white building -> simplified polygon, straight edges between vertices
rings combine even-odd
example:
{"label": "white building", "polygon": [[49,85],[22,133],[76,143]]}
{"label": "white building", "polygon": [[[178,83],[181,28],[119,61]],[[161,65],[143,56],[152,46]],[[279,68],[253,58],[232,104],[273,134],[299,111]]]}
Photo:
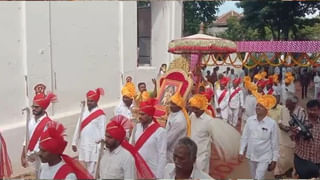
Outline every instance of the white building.
{"label": "white building", "polygon": [[[13,164],[14,176],[28,171],[28,169],[23,169],[20,164],[20,155],[25,132],[25,117],[21,112],[22,108],[31,104],[34,93],[33,87],[38,83],[43,83],[47,85],[47,89],[57,94],[59,101],[52,106],[48,110],[53,119],[63,123],[67,129],[67,138],[70,144],[74,127],[80,112],[80,101],[85,99],[85,94],[88,90],[100,87],[105,88],[106,95],[100,99],[100,106],[104,108],[108,117],[112,116],[114,106],[118,104],[121,96],[120,92],[125,76],[132,75],[135,83],[146,80],[148,88],[153,88],[150,77],[156,77],[159,68],[162,63],[168,63],[173,58],[167,51],[168,42],[172,39],[180,38],[182,33],[182,1],[162,1],[152,2],[148,12],[143,17],[149,20],[149,25],[143,22],[138,14],[137,1],[85,1],[59,2],[55,1],[21,2],[7,2],[1,1],[0,6],[0,77],[1,81],[0,96],[0,113],[1,117],[0,130],[6,139],[9,153]],[[143,26],[150,27],[149,40],[141,40],[139,44],[150,43],[150,48],[146,51],[140,50],[140,54],[149,54],[149,59],[142,61],[150,65],[140,66],[137,62],[138,26],[139,22]],[[69,145],[66,153],[71,154]]]}

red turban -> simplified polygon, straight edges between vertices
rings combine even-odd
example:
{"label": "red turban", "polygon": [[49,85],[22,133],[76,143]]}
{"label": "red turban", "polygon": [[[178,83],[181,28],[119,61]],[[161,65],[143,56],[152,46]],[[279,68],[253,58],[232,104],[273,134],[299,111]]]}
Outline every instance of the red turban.
{"label": "red turban", "polygon": [[101,95],[102,97],[104,94],[104,90],[101,88],[97,88],[96,91],[92,90],[88,91],[86,97],[87,95],[87,99],[90,99],[96,101],[94,102],[98,102]]}
{"label": "red turban", "polygon": [[226,86],[228,84],[229,80],[230,79],[226,77],[222,77],[224,78],[220,79],[220,84]]}
{"label": "red turban", "polygon": [[118,115],[114,117],[110,120],[113,121],[115,121],[119,124],[125,129],[131,129],[133,128],[133,124],[130,119],[122,115]]}
{"label": "red turban", "polygon": [[213,92],[212,88],[206,88],[204,92],[200,93],[203,94],[208,100],[208,102],[211,102],[212,97],[214,94],[214,90]]}
{"label": "red turban", "polygon": [[148,100],[140,103],[140,111],[141,111],[147,114],[148,115],[153,117],[155,114],[156,109],[155,106],[157,101],[155,100],[157,99],[151,98]]}
{"label": "red turban", "polygon": [[118,116],[114,116],[116,117],[113,117],[109,123],[108,123],[106,128],[106,132],[115,139],[119,141],[120,142],[122,142],[124,139],[126,135],[125,129],[117,122],[113,119],[118,118]]}
{"label": "red turban", "polygon": [[136,170],[138,179],[154,179],[155,177],[151,170],[145,161],[139,153],[135,147],[128,143],[128,142],[125,138],[126,133],[123,127],[119,122],[124,116],[120,115],[116,115],[118,116],[113,117],[106,127],[106,132],[107,132],[115,139],[121,142],[121,146],[125,149],[131,153],[135,160]]}
{"label": "red turban", "polygon": [[273,77],[269,77],[268,81],[267,79],[266,81],[266,85],[273,85]]}
{"label": "red turban", "polygon": [[241,81],[241,78],[235,78],[233,81],[233,83],[239,85]]}
{"label": "red turban", "polygon": [[36,94],[33,99],[33,102],[43,108],[43,109],[47,109],[48,105],[49,107],[50,102],[54,102],[56,99],[56,95],[55,95],[52,93],[50,93],[46,96],[45,94],[41,93],[40,94]]}
{"label": "red turban", "polygon": [[257,86],[260,87],[264,88],[266,84],[266,81],[262,80],[260,80],[257,82]]}
{"label": "red turban", "polygon": [[80,163],[80,162],[66,155],[62,154],[67,144],[67,143],[64,139],[64,131],[65,129],[63,125],[54,121],[50,121],[47,125],[47,130],[41,135],[40,140],[40,147],[49,152],[53,154],[55,154],[60,155],[65,163],[72,169],[73,173],[75,173],[78,179],[93,179],[93,178],[90,174]]}

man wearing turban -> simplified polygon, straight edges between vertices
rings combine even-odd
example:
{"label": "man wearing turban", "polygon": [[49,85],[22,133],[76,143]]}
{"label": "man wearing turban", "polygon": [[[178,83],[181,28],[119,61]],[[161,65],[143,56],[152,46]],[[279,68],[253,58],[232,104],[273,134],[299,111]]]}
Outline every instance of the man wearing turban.
{"label": "man wearing turban", "polygon": [[281,96],[282,104],[285,104],[286,99],[287,99],[289,95],[290,97],[290,94],[295,94],[295,92],[294,77],[290,74],[292,73],[286,73],[284,83],[282,85],[282,89]]}
{"label": "man wearing turban", "polygon": [[257,89],[258,87],[257,92],[263,95],[265,94],[265,88],[267,81],[266,81],[262,79],[258,81],[257,84]]}
{"label": "man wearing turban", "polygon": [[275,92],[273,88],[273,79],[274,78],[270,77],[265,81],[266,88],[264,90],[264,94],[275,95]]}
{"label": "man wearing turban", "polygon": [[98,159],[100,146],[99,142],[104,139],[105,128],[107,121],[104,111],[98,107],[98,101],[99,103],[100,96],[104,95],[104,90],[101,88],[97,88],[96,90],[92,90],[88,91],[86,96],[87,100],[87,109],[81,114],[76,127],[73,138],[72,145],[72,150],[75,152],[79,151],[79,161],[84,164],[84,165],[93,177],[97,173],[95,172]]}
{"label": "man wearing turban", "polygon": [[243,131],[245,125],[248,118],[254,115],[256,115],[256,110],[257,100],[255,96],[251,93],[257,91],[257,87],[253,82],[247,81],[245,84],[245,86],[247,89],[248,94],[247,95],[245,98],[244,103],[244,112],[242,118],[241,127],[241,131]]}
{"label": "man wearing turban", "polygon": [[[32,112],[33,116],[28,122],[28,126],[26,130],[29,136],[25,141],[29,141],[24,143],[22,152],[21,157],[21,162],[23,167],[25,168],[28,166],[28,162],[31,163],[35,170],[36,177],[39,178],[40,168],[40,160],[38,156],[39,148],[39,141],[42,134],[46,128],[48,122],[52,121],[48,115],[46,110],[52,101],[53,103],[56,99],[56,96],[52,93],[49,92],[46,96],[45,92],[46,86],[42,84],[39,84],[34,87],[35,95],[33,99]],[[26,151],[27,148],[27,153]]]}
{"label": "man wearing turban", "polygon": [[39,146],[40,150],[39,155],[42,163],[40,176],[39,179],[93,179],[89,172],[80,164],[80,162],[64,154],[63,153],[68,143],[64,139],[64,131],[65,129],[62,124],[53,121],[49,122],[46,130],[41,136]]}
{"label": "man wearing turban", "polygon": [[163,173],[166,163],[167,158],[166,154],[167,150],[167,135],[165,130],[159,124],[154,118],[156,110],[155,106],[157,102],[156,99],[152,98],[144,102],[141,102],[139,108],[139,120],[140,122],[136,124],[135,128],[132,133],[131,140],[131,144],[133,144],[137,150],[146,162],[149,167],[156,178],[163,178]]}
{"label": "man wearing turban", "polygon": [[186,136],[190,136],[191,130],[191,122],[188,114],[185,108],[185,102],[183,98],[181,96],[179,92],[176,92],[175,95],[171,96],[169,105],[170,111],[167,121],[166,127],[167,133],[167,160],[169,163],[173,163],[173,153],[175,144],[182,138]]}
{"label": "man wearing turban", "polygon": [[230,93],[227,88],[228,82],[229,82],[229,78],[225,77],[224,76],[221,80],[220,78],[220,89],[217,89],[214,98],[215,104],[215,108],[217,112],[217,116],[220,116],[222,119],[227,120],[228,118],[228,102],[229,104]]}
{"label": "man wearing turban", "polygon": [[100,178],[105,179],[150,179],[155,177],[146,163],[139,153],[126,139],[126,131],[122,125],[124,120],[125,122],[127,118],[121,115],[118,115],[113,117],[107,125],[105,135],[105,144],[106,148],[103,154],[100,162],[99,169]]}
{"label": "man wearing turban", "polygon": [[276,98],[271,95],[256,95],[258,103],[256,107],[256,115],[249,117],[243,131],[241,139],[241,143],[239,155],[239,159],[243,161],[245,149],[246,149],[246,156],[249,160],[250,170],[251,174],[251,178],[256,179],[264,179],[265,171],[271,171],[275,168],[279,155],[279,139],[278,134],[277,123],[273,119],[268,116],[268,111],[276,105]]}
{"label": "man wearing turban", "polygon": [[133,115],[131,110],[133,105],[133,101],[136,95],[136,92],[134,84],[131,82],[127,82],[121,91],[122,96],[122,100],[120,100],[120,104],[116,107],[114,111],[114,115],[122,115],[126,117],[129,120],[128,123],[132,124],[124,129],[126,130],[126,137],[129,138],[133,127],[132,118],[133,120]]}
{"label": "man wearing turban", "polygon": [[191,122],[191,139],[196,143],[198,147],[197,158],[196,163],[198,168],[206,173],[209,173],[210,158],[211,152],[211,143],[214,143],[218,151],[220,157],[225,157],[229,158],[234,156],[238,154],[238,150],[240,139],[240,134],[231,126],[221,119],[217,119],[208,114],[207,110],[208,102],[207,98],[201,94],[196,94],[189,99],[189,103],[190,109],[192,113],[190,116]]}
{"label": "man wearing turban", "polygon": [[205,92],[200,93],[202,94],[206,97],[208,101],[208,105],[207,109],[210,113],[212,117],[213,117],[217,116],[215,115],[215,111],[212,104],[211,104],[213,96],[214,96],[214,93],[213,88],[207,88],[203,91]]}
{"label": "man wearing turban", "polygon": [[244,104],[244,97],[242,89],[238,86],[241,82],[241,78],[237,78],[233,80],[233,86],[230,90],[230,94],[228,106],[228,123],[235,127],[236,127],[238,123],[238,119],[240,119],[242,115]]}

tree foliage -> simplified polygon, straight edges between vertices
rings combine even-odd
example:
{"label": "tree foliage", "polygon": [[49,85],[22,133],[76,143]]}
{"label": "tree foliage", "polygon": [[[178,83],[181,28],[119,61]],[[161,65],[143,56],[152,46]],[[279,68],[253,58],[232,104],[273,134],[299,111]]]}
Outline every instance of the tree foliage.
{"label": "tree foliage", "polygon": [[212,21],[216,19],[215,13],[216,14],[218,10],[218,6],[220,6],[223,2],[222,0],[218,0],[216,1],[185,1],[183,2],[184,10],[184,35],[196,34],[199,30],[199,24],[202,22],[206,25],[210,24]]}
{"label": "tree foliage", "polygon": [[291,40],[289,39],[297,40],[299,30],[303,29],[305,25],[311,26],[317,22],[316,20],[312,20],[304,18],[306,14],[310,14],[314,13],[320,9],[320,3],[315,1],[283,1],[277,0],[275,1],[242,1],[237,5],[242,8],[243,8],[244,12],[243,11],[244,16],[240,23],[247,29],[252,29],[257,30],[260,37],[267,37],[267,31],[270,30],[273,40]]}

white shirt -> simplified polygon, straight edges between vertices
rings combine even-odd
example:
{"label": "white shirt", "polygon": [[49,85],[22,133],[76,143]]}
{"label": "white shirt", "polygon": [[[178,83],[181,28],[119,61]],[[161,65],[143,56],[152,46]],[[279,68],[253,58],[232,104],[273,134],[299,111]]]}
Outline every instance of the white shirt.
{"label": "white shirt", "polygon": [[243,155],[246,147],[247,147],[246,156],[249,160],[259,162],[266,162],[277,161],[279,154],[279,139],[276,121],[267,116],[261,121],[258,121],[256,115],[253,116],[249,117],[245,126],[241,139],[240,154]]}
{"label": "white shirt", "polygon": [[[213,178],[204,172],[197,168],[198,167],[194,164],[192,172],[189,179],[213,179]],[[175,164],[171,163],[168,163],[165,168],[165,172],[164,177],[166,179],[175,179],[176,174],[175,171]]]}
{"label": "white shirt", "polygon": [[168,162],[173,162],[173,153],[175,145],[180,139],[186,136],[187,136],[187,125],[185,117],[182,111],[181,110],[175,113],[171,112],[168,117],[167,126],[166,124],[167,136],[167,158]]}
{"label": "white shirt", "polygon": [[[47,163],[43,163],[41,167],[41,171],[40,174],[39,179],[53,179],[55,176],[57,172],[60,168],[62,166],[66,163],[63,160],[57,164],[53,166],[49,166],[49,164]],[[73,173],[69,173],[66,177],[66,179],[77,179],[76,175]]]}
{"label": "white shirt", "polygon": [[316,75],[314,77],[314,83],[316,88],[319,88],[320,86],[320,76]]}
{"label": "white shirt", "polygon": [[248,117],[255,115],[256,115],[256,109],[257,101],[255,97],[255,95],[254,97],[251,93],[251,95],[247,95],[245,99],[244,107],[245,111],[245,115]]}
{"label": "white shirt", "polygon": [[221,104],[218,104],[218,100],[220,96],[224,90],[218,89],[214,92],[216,92],[214,97],[215,105],[216,108],[220,108],[221,110],[225,109],[228,105],[229,98],[230,96],[230,91],[229,93],[228,89],[224,97],[220,103]]}
{"label": "white shirt", "polygon": [[[47,115],[45,114],[39,118],[37,122],[33,116],[29,121],[28,125],[29,135],[29,144],[31,139],[31,138],[35,130],[40,123]],[[32,152],[31,153],[28,149],[27,155],[30,155],[36,153],[40,151],[39,148],[39,142],[40,138],[39,138]],[[25,140],[23,145],[25,146]],[[46,130],[46,127],[43,129]]]}
{"label": "white shirt", "polygon": [[280,69],[277,65],[274,70],[274,74],[278,74],[279,76],[280,72]]}
{"label": "white shirt", "polygon": [[[152,134],[139,150],[140,155],[142,156],[149,167],[152,171],[156,178],[163,178],[163,172],[166,164],[167,142],[167,137],[166,130],[161,127],[160,127]],[[142,134],[144,131],[142,126],[140,122],[136,125],[136,129],[135,134],[133,134],[135,141],[136,143]],[[155,122],[151,122],[148,127],[152,125]]]}
{"label": "white shirt", "polygon": [[197,157],[202,156],[210,157],[211,149],[211,143],[213,140],[213,136],[211,133],[210,125],[208,124],[212,123],[209,121],[214,121],[213,118],[206,113],[204,113],[198,118],[196,117],[194,113],[193,112],[190,116],[191,122],[191,139],[196,143],[198,148],[197,153]]}
{"label": "white shirt", "polygon": [[134,158],[131,154],[130,152],[125,149],[120,145],[118,147],[111,152],[107,147],[105,151],[104,150],[100,163],[100,168],[99,172],[100,174],[100,178],[105,179],[134,179],[135,177],[135,162]]}
{"label": "white shirt", "polygon": [[[78,137],[80,129],[80,121],[77,123],[73,138],[72,145],[77,145],[79,153],[79,160],[87,162],[92,161],[97,161],[100,147],[100,146],[101,145],[96,143],[105,138],[105,129],[107,121],[106,116],[104,115],[100,115],[95,119],[90,122],[87,126],[82,129],[80,136],[80,138]],[[88,110],[84,111],[83,116],[81,122],[86,119],[89,115],[99,109],[96,107],[89,112]]]}
{"label": "white shirt", "polygon": [[[237,109],[241,107],[243,107],[244,103],[243,91],[241,90],[233,96],[230,100],[229,105],[230,108]],[[230,96],[231,98],[231,94],[236,90],[232,87],[230,90]],[[235,88],[237,89],[240,87]]]}
{"label": "white shirt", "polygon": [[274,91],[274,95],[279,95],[280,97],[282,89],[280,83],[276,84],[278,85],[273,85],[272,87]]}
{"label": "white shirt", "polygon": [[282,102],[284,105],[290,93],[291,94],[295,94],[295,89],[292,85],[294,84],[292,82],[290,85],[286,86],[284,82],[282,85],[282,92],[281,94],[282,98]]}
{"label": "white shirt", "polygon": [[123,101],[124,100],[121,100],[119,105],[115,108],[114,113],[115,117],[117,115],[122,115],[126,117],[131,120],[133,116],[132,117],[132,113],[131,110],[127,107]]}

